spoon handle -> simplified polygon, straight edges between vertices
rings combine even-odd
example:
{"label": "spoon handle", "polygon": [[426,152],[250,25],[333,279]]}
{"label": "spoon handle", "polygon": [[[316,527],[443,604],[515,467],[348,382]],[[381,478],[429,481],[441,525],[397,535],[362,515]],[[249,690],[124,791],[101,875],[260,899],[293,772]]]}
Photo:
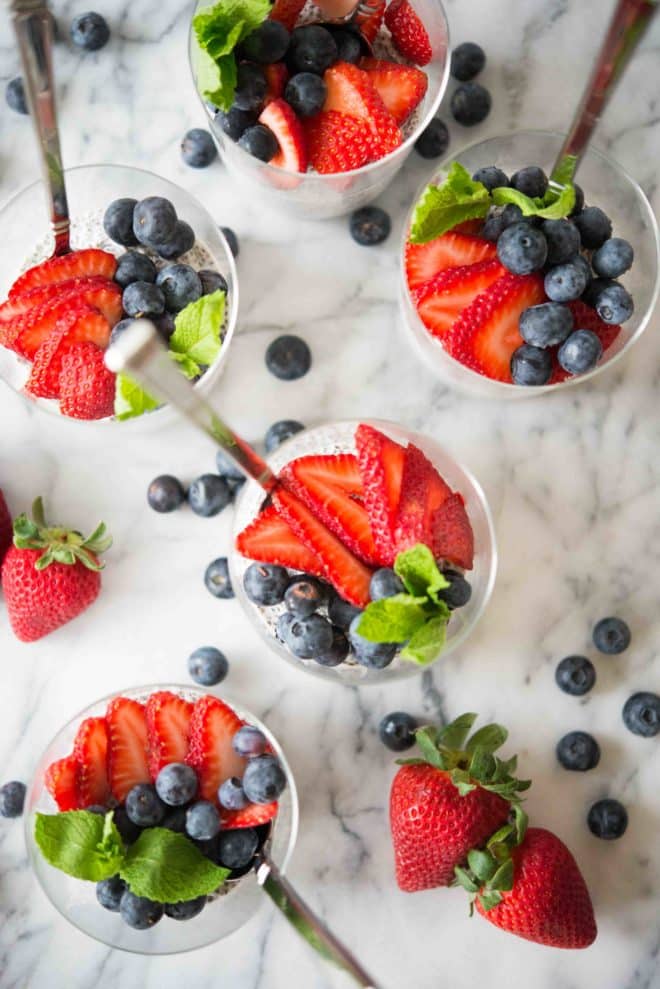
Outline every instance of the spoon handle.
{"label": "spoon handle", "polygon": [[10,10],[13,16],[13,25],[22,62],[24,82],[33,123],[36,131],[43,173],[48,196],[56,255],[67,254],[70,250],[69,229],[70,225],[56,113],[52,58],[53,18],[44,0],[10,0]]}
{"label": "spoon handle", "polygon": [[658,8],[658,0],[618,0],[610,24],[566,138],[555,164],[555,170],[565,156],[573,156],[579,161],[585,150],[609,100],[632,55],[636,49]]}

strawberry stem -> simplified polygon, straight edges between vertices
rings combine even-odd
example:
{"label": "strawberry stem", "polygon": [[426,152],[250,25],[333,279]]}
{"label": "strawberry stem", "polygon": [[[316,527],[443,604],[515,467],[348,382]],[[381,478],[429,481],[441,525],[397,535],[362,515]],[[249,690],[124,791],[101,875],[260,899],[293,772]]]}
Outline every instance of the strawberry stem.
{"label": "strawberry stem", "polygon": [[72,565],[78,562],[90,570],[97,571],[102,570],[104,565],[97,557],[112,545],[112,539],[107,533],[105,523],[100,523],[89,538],[84,537],[82,533],[62,527],[47,527],[42,497],[37,497],[32,505],[32,520],[23,513],[14,520],[14,545],[20,549],[44,550],[35,562],[35,569],[43,570],[53,563]]}

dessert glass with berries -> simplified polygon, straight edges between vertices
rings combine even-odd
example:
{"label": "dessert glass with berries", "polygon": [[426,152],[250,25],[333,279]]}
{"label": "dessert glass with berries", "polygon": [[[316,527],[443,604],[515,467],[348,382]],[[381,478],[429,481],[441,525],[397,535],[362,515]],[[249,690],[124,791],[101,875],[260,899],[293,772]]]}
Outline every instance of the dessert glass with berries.
{"label": "dessert glass with berries", "polygon": [[18,193],[0,212],[5,237],[13,249],[4,253],[0,271],[0,331],[0,378],[43,410],[63,418],[109,422],[135,420],[145,424],[163,423],[169,411],[125,377],[112,375],[103,364],[103,350],[127,327],[126,317],[149,316],[167,342],[171,357],[202,393],[211,388],[224,368],[237,317],[238,289],[234,258],[220,229],[199,202],[178,186],[148,171],[117,165],[88,165],[66,170],[67,191],[72,208],[71,253],[52,258],[53,238],[49,231],[39,182]]}
{"label": "dessert glass with berries", "polygon": [[449,75],[449,35],[445,12],[439,0],[392,0],[362,4],[354,18],[353,4],[315,5],[304,0],[261,0],[254,4],[253,20],[237,25],[221,0],[199,0],[190,31],[190,60],[193,77],[223,159],[232,176],[266,204],[301,217],[314,219],[343,215],[375,199],[395,176],[418,138],[438,110]]}
{"label": "dessert glass with berries", "polygon": [[87,708],[62,727],[41,757],[27,799],[25,825],[30,860],[41,887],[58,911],[81,931],[114,948],[146,954],[167,954],[197,949],[227,936],[251,919],[263,900],[253,866],[261,848],[283,872],[293,851],[298,827],[298,805],[294,779],[278,742],[260,721],[242,708],[192,686],[156,685],[132,689],[103,698]]}
{"label": "dessert glass with berries", "polygon": [[548,179],[564,139],[557,133],[525,130],[472,145],[444,163],[440,171],[419,191],[404,229],[400,290],[401,308],[405,326],[427,364],[448,383],[491,398],[525,398],[589,381],[627,354],[646,327],[659,294],[658,227],[649,203],[641,188],[616,162],[597,150],[586,150],[574,184],[570,172],[554,186]]}

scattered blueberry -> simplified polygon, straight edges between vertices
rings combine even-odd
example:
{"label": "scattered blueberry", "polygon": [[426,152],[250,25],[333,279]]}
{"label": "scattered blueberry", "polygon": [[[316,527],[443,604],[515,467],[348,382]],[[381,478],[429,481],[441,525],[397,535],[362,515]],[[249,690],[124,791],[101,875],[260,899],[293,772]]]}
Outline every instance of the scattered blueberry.
{"label": "scattered blueberry", "polygon": [[631,638],[630,630],[626,622],[616,617],[609,617],[599,620],[593,630],[593,643],[600,652],[610,655],[620,654],[626,650],[630,644]]}
{"label": "scattered blueberry", "polygon": [[293,76],[287,83],[284,92],[284,97],[299,117],[309,117],[320,112],[325,102],[327,94],[327,86],[319,75],[309,72],[301,72]]}
{"label": "scattered blueberry", "polygon": [[191,226],[186,222],[182,220],[177,220],[173,233],[165,243],[154,244],[153,248],[164,260],[173,260],[189,252],[193,247],[195,243],[195,235]]}
{"label": "scattered blueberry", "polygon": [[107,910],[115,912],[119,912],[121,899],[126,889],[126,883],[117,875],[100,881],[96,885],[96,896],[99,904]]}
{"label": "scattered blueberry", "polygon": [[222,866],[229,869],[240,869],[252,862],[259,845],[259,837],[254,828],[239,828],[221,832],[218,839],[217,852],[218,863]]}
{"label": "scattered blueberry", "polygon": [[228,284],[224,276],[220,273],[211,269],[203,269],[197,272],[202,286],[202,295],[210,294],[216,291],[220,291],[226,294],[228,290]]}
{"label": "scattered blueberry", "polygon": [[128,251],[118,258],[114,280],[124,288],[135,282],[154,282],[156,278],[156,268],[153,262],[147,255],[137,251]]}
{"label": "scattered blueberry", "polygon": [[405,588],[402,582],[392,568],[380,568],[374,572],[371,578],[369,589],[371,600],[374,601],[390,597],[405,592]]}
{"label": "scattered blueberry", "polygon": [[393,660],[397,650],[397,644],[391,643],[375,643],[366,639],[358,633],[357,628],[362,615],[358,615],[351,621],[348,632],[348,637],[358,663],[368,668],[381,669],[389,665]]}
{"label": "scattered blueberry", "polygon": [[261,124],[257,124],[246,129],[238,140],[239,145],[250,154],[262,161],[268,162],[278,153],[279,145],[275,136],[268,128]]}
{"label": "scattered blueberry", "polygon": [[267,804],[279,798],[286,785],[286,775],[275,755],[266,754],[250,759],[244,773],[243,780],[244,791],[250,802],[258,804]]}
{"label": "scattered blueberry", "polygon": [[541,228],[548,245],[547,262],[552,265],[559,264],[570,261],[574,255],[579,254],[581,244],[579,233],[575,224],[566,219],[550,219],[543,222]]}
{"label": "scattered blueberry", "polygon": [[579,230],[583,247],[590,249],[598,249],[607,239],[611,238],[612,228],[611,221],[599,207],[589,206],[574,216],[573,221]]}
{"label": "scattered blueberry", "polygon": [[547,243],[541,231],[523,222],[518,222],[506,227],[502,232],[497,242],[497,254],[500,261],[508,270],[517,275],[526,275],[538,270],[543,267],[547,254]]}
{"label": "scattered blueberry", "polygon": [[21,816],[23,812],[26,794],[26,788],[25,784],[19,781],[10,781],[0,787],[0,817],[7,818],[16,818]]}
{"label": "scattered blueberry", "polygon": [[379,725],[379,736],[384,745],[392,751],[400,752],[411,748],[415,743],[415,731],[418,726],[417,720],[412,716],[404,712],[398,711],[390,713],[383,717]]}
{"label": "scattered blueberry", "polygon": [[592,265],[596,274],[606,278],[617,278],[632,267],[634,252],[629,242],[621,238],[614,238],[607,239],[598,250],[592,255]]}
{"label": "scattered blueberry", "polygon": [[444,155],[449,146],[450,136],[446,124],[438,117],[432,119],[424,130],[414,143],[414,148],[421,157],[428,160],[434,159]]}
{"label": "scattered blueberry", "polygon": [[531,198],[542,198],[547,190],[548,184],[548,180],[543,169],[537,166],[534,165],[525,167],[514,173],[511,177],[510,183],[511,187]]}
{"label": "scattered blueberry", "polygon": [[270,64],[281,61],[289,48],[290,36],[288,29],[279,21],[266,19],[244,40],[242,47],[243,53],[248,60],[264,64]]}
{"label": "scattered blueberry", "polygon": [[29,110],[23,81],[21,77],[15,77],[8,82],[6,87],[5,96],[6,102],[9,107],[17,113],[25,115],[29,114]]}
{"label": "scattered blueberry", "polygon": [[525,343],[517,348],[513,353],[510,362],[511,373],[514,384],[522,386],[542,386],[548,382],[552,373],[552,356],[547,350]]}
{"label": "scattered blueberry", "polygon": [[582,294],[587,285],[584,269],[572,261],[553,267],[545,274],[544,287],[546,294],[551,301],[562,303],[578,299]]}
{"label": "scattered blueberry", "polygon": [[620,838],[626,830],[628,822],[628,815],[624,806],[617,800],[606,798],[594,803],[588,812],[587,821],[589,829],[596,837],[606,840],[614,840]]}
{"label": "scattered blueberry", "polygon": [[182,921],[186,921],[192,919],[200,914],[204,908],[207,902],[207,896],[203,895],[192,900],[178,902],[164,905],[164,911],[165,915],[175,920]]}
{"label": "scattered blueberry", "polygon": [[177,221],[176,210],[170,201],[162,197],[152,195],[137,203],[133,213],[133,232],[138,241],[147,246],[166,243],[174,234]]}
{"label": "scattered blueberry", "polygon": [[193,768],[183,763],[170,763],[162,768],[155,779],[155,791],[162,802],[170,807],[179,807],[189,802],[196,796],[198,788],[197,774]]}
{"label": "scattered blueberry", "polygon": [[317,611],[327,598],[327,591],[321,583],[313,578],[302,576],[291,581],[284,595],[284,602],[288,611],[299,618],[305,618]]}
{"label": "scattered blueberry", "polygon": [[471,585],[461,573],[451,569],[443,570],[443,575],[449,582],[449,586],[438,592],[438,597],[446,603],[451,610],[465,606],[470,600],[472,593]]}
{"label": "scattered blueberry", "polygon": [[159,475],[148,485],[147,498],[149,506],[156,511],[162,513],[168,513],[177,509],[185,499],[185,490],[178,479],[170,475]]}
{"label": "scattered blueberry", "polygon": [[149,929],[159,922],[163,915],[163,905],[147,898],[136,896],[127,888],[121,897],[120,908],[120,914],[125,923],[134,929],[141,930]]}
{"label": "scattered blueberry", "polygon": [[265,436],[265,449],[268,454],[274,452],[283,442],[304,429],[303,424],[294,420],[282,420],[272,424],[269,428]]}
{"label": "scattered blueberry", "polygon": [[140,827],[133,823],[128,817],[125,806],[117,806],[113,812],[113,821],[124,843],[130,845],[134,843],[140,835],[141,831]]}
{"label": "scattered blueberry", "polygon": [[210,165],[217,156],[217,149],[212,137],[206,129],[200,128],[193,128],[186,133],[181,143],[181,152],[184,163],[194,168],[204,168]]}
{"label": "scattered blueberry", "polygon": [[202,285],[197,272],[189,265],[178,263],[166,266],[159,271],[156,280],[156,284],[160,289],[164,297],[165,306],[168,311],[176,313],[182,310],[189,304],[200,298],[202,294]]}
{"label": "scattered blueberry", "polygon": [[159,827],[181,834],[185,834],[186,808],[182,806],[168,810]]}
{"label": "scattered blueberry", "polygon": [[594,666],[587,657],[576,655],[570,655],[561,660],[557,666],[555,673],[555,681],[562,691],[574,696],[582,696],[592,689],[596,680],[596,672]]}
{"label": "scattered blueberry", "polygon": [[570,309],[562,304],[550,302],[540,304],[530,307],[522,312],[519,321],[519,331],[525,342],[535,347],[545,348],[555,346],[563,342],[572,331],[574,323],[573,316]]}
{"label": "scattered blueberry", "polygon": [[244,793],[241,779],[234,776],[223,781],[218,790],[218,800],[221,806],[229,810],[240,810],[246,807],[249,802]]}
{"label": "scattered blueberry", "polygon": [[604,287],[598,295],[595,308],[598,315],[603,322],[615,325],[623,323],[632,316],[634,309],[633,299],[626,289],[620,283],[615,282]]}
{"label": "scattered blueberry", "polygon": [[351,214],[349,226],[351,236],[360,246],[375,246],[384,242],[390,234],[391,228],[391,221],[389,215],[382,208],[371,206],[359,208]]}
{"label": "scattered blueberry", "polygon": [[458,86],[451,98],[450,107],[452,115],[457,122],[465,126],[473,126],[483,121],[490,113],[492,101],[489,91],[479,83],[468,82]]}
{"label": "scattered blueberry", "polygon": [[353,30],[349,27],[340,27],[328,26],[327,29],[331,32],[337,46],[338,52],[338,61],[354,64],[358,63],[362,55],[362,44],[361,37],[357,31]]}
{"label": "scattered blueberry", "polygon": [[188,490],[188,502],[193,512],[201,517],[211,517],[216,515],[232,502],[232,491],[225,479],[215,474],[204,474],[192,481]]}
{"label": "scattered blueberry", "polygon": [[125,805],[128,818],[136,825],[143,828],[157,826],[165,815],[165,806],[158,795],[153,784],[141,783],[134,786],[127,795]]}
{"label": "scattered blueberry", "polygon": [[556,747],[556,755],[560,764],[567,770],[584,772],[595,768],[600,760],[600,748],[595,739],[588,733],[581,731],[574,731],[568,733],[559,740]]}
{"label": "scattered blueberry", "polygon": [[292,33],[290,50],[289,54],[292,66],[299,72],[311,72],[320,75],[338,59],[338,49],[333,35],[321,25],[306,25],[295,29]]}
{"label": "scattered blueberry", "polygon": [[326,654],[332,648],[333,640],[332,626],[325,618],[317,614],[311,614],[304,618],[294,617],[294,620],[283,627],[285,643],[295,656],[302,659],[311,659],[318,655]]}
{"label": "scattered blueberry", "polygon": [[[261,107],[265,98],[267,89],[267,82],[263,70],[256,65],[248,63],[242,63],[238,65],[237,76],[237,82],[234,97],[234,106],[241,110],[248,111],[256,111]],[[244,135],[249,132],[245,130]]]}
{"label": "scattered blueberry", "polygon": [[569,335],[558,351],[557,356],[558,361],[562,368],[573,375],[585,373],[595,367],[602,355],[603,349],[599,338],[594,332],[587,330],[577,330]]}
{"label": "scattered blueberry", "polygon": [[239,257],[240,247],[238,238],[233,229],[226,226],[221,226],[221,230],[228,244],[230,250],[234,258]]}
{"label": "scattered blueberry", "polygon": [[282,601],[290,579],[286,569],[277,565],[261,563],[253,563],[246,570],[244,576],[244,588],[248,597],[253,603],[265,606],[274,606]]}
{"label": "scattered blueberry", "polygon": [[473,181],[482,183],[489,191],[499,188],[509,187],[509,179],[505,173],[497,166],[486,166],[477,170],[472,176]]}
{"label": "scattered blueberry", "polygon": [[235,734],[232,739],[232,747],[237,754],[246,758],[251,758],[262,754],[266,751],[268,743],[263,733],[257,727],[250,725],[243,725]]}
{"label": "scattered blueberry", "polygon": [[223,681],[227,676],[229,665],[224,653],[215,647],[205,646],[193,651],[188,660],[188,670],[193,681],[204,686],[213,686]]}
{"label": "scattered blueberry", "polygon": [[228,566],[228,562],[226,557],[219,557],[212,561],[207,567],[204,576],[204,582],[207,589],[214,596],[221,599],[230,599],[235,596],[231,582]]}
{"label": "scattered blueberry", "polygon": [[220,821],[219,814],[215,806],[208,801],[201,800],[191,805],[186,812],[186,832],[189,837],[198,840],[209,840],[214,838],[220,830]]}
{"label": "scattered blueberry", "polygon": [[138,201],[131,198],[120,198],[110,203],[104,214],[103,221],[103,226],[106,233],[112,240],[124,246],[134,246],[139,242],[133,230],[133,214]]}
{"label": "scattered blueberry", "polygon": [[280,380],[291,381],[301,378],[308,372],[311,366],[311,352],[306,342],[299,337],[291,334],[285,334],[272,341],[267,349],[265,357],[266,365],[269,371]]}
{"label": "scattered blueberry", "polygon": [[475,78],[483,69],[486,63],[486,56],[484,51],[478,44],[471,42],[463,42],[452,51],[450,72],[455,79],[461,82],[466,82]]}
{"label": "scattered blueberry", "polygon": [[343,630],[337,626],[332,625],[332,643],[329,649],[322,653],[317,654],[313,658],[320,666],[333,667],[341,664],[347,657],[350,650],[350,645],[346,636]]}
{"label": "scattered blueberry", "polygon": [[165,297],[160,287],[148,282],[138,281],[130,284],[124,289],[122,300],[123,308],[128,315],[134,317],[161,315],[165,309]]}
{"label": "scattered blueberry", "polygon": [[635,734],[644,737],[653,737],[660,732],[660,696],[650,692],[637,692],[626,701],[622,713],[624,722],[627,728]]}
{"label": "scattered blueberry", "polygon": [[234,491],[245,483],[246,479],[245,475],[222,450],[218,450],[216,454],[216,461],[217,473],[228,481],[232,487]]}
{"label": "scattered blueberry", "polygon": [[97,51],[106,45],[110,37],[110,31],[106,21],[100,14],[93,12],[87,12],[75,17],[71,23],[70,34],[72,42],[77,46],[87,51]]}
{"label": "scattered blueberry", "polygon": [[362,614],[361,609],[343,599],[338,595],[332,595],[328,607],[328,615],[332,623],[344,631],[348,631],[351,623],[355,617]]}
{"label": "scattered blueberry", "polygon": [[252,111],[242,110],[235,106],[232,106],[229,111],[225,112],[220,110],[216,113],[214,120],[218,122],[221,128],[226,135],[234,141],[238,141],[239,139],[247,129],[256,123],[256,114]]}

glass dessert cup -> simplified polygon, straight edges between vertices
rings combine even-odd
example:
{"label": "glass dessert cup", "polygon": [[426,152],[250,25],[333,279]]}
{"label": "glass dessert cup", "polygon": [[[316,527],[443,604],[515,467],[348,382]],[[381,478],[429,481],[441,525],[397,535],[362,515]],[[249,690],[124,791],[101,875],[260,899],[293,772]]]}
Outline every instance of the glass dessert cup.
{"label": "glass dessert cup", "polygon": [[600,151],[588,149],[579,167],[577,181],[584,191],[586,204],[601,206],[612,220],[614,236],[623,238],[632,244],[635,254],[633,267],[622,276],[622,282],[633,296],[635,307],[632,317],[622,325],[621,332],[596,367],[590,371],[553,384],[531,387],[505,383],[488,378],[472,370],[452,357],[424,326],[413,304],[407,283],[403,256],[415,205],[428,183],[441,183],[453,161],[459,161],[471,175],[480,167],[496,165],[509,175],[525,165],[539,165],[549,174],[564,137],[557,133],[538,131],[522,131],[493,138],[471,145],[445,161],[418,191],[405,224],[401,251],[400,300],[403,324],[425,363],[447,384],[470,392],[479,397],[499,399],[528,398],[572,387],[593,379],[620,360],[640,337],[647,326],[656,303],[660,286],[658,226],[650,205],[642,189],[619,165]]}
{"label": "glass dessert cup", "polygon": [[[112,200],[123,197],[140,200],[152,195],[164,196],[173,203],[180,218],[191,224],[196,236],[195,247],[179,259],[198,268],[213,268],[223,275],[228,285],[222,347],[217,358],[194,386],[203,395],[212,389],[225,367],[238,314],[238,286],[236,268],[231,251],[220,229],[209,214],[195,198],[175,184],[151,172],[127,166],[103,164],[74,167],[65,171],[68,198],[72,216],[71,227],[72,249],[99,246],[118,256],[128,249],[109,239],[102,227],[103,212]],[[44,191],[40,180],[22,190],[0,208],[0,217],[5,241],[12,249],[4,252],[0,264],[0,299],[4,300],[13,282],[22,270],[49,257],[54,243],[49,228]],[[0,378],[16,391],[21,392],[29,376],[30,364],[11,350],[0,346]],[[162,424],[171,417],[171,410],[165,405],[141,416],[121,421],[113,418],[90,421],[95,424],[119,423],[123,428]],[[61,420],[79,422],[61,414],[57,401],[25,396],[28,401]]]}
{"label": "glass dessert cup", "polygon": [[[361,422],[374,427],[403,444],[413,442],[425,453],[450,487],[462,495],[474,535],[475,556],[473,569],[465,574],[472,587],[472,595],[467,605],[452,612],[448,627],[445,648],[435,661],[441,661],[465,642],[484,612],[494,585],[497,563],[497,554],[492,519],[485,496],[477,481],[440,446],[429,438],[388,422],[366,419],[328,423],[302,431],[281,445],[267,460],[275,474],[293,459],[310,454],[331,454],[355,451],[354,437],[356,428]],[[350,686],[385,682],[415,675],[428,667],[422,667],[397,655],[390,665],[382,669],[366,668],[351,657],[338,666],[330,667],[320,665],[312,659],[298,659],[276,636],[275,630],[278,616],[286,609],[283,604],[266,608],[254,604],[246,594],[243,583],[244,573],[254,561],[241,556],[234,546],[228,560],[234,590],[249,620],[272,650],[289,663],[306,672]],[[254,481],[248,480],[236,502],[234,538],[257,516],[266,496],[264,490]]]}
{"label": "glass dessert cup", "polygon": [[[146,955],[160,955],[184,952],[203,947],[225,938],[248,922],[264,901],[264,894],[253,871],[226,884],[224,893],[208,904],[196,918],[183,922],[164,917],[150,930],[135,930],[125,924],[119,914],[103,909],[96,900],[95,884],[74,878],[53,867],[43,858],[34,838],[35,813],[54,813],[57,807],[44,786],[44,771],[55,760],[70,753],[77,729],[84,718],[103,715],[109,701],[118,695],[142,701],[154,691],[169,690],[193,702],[210,692],[196,687],[166,684],[132,688],[104,697],[80,712],[59,731],[40,758],[27,798],[25,820],[25,838],[31,864],[41,888],[61,915],[82,932],[111,947]],[[279,807],[268,842],[270,857],[281,872],[285,871],[293,851],[298,829],[298,802],[295,784],[290,768],[278,742],[265,726],[251,713],[223,697],[243,720],[258,728],[266,737],[286,774],[287,785],[279,800]]]}
{"label": "glass dessert cup", "polygon": [[[357,169],[334,174],[302,173],[289,172],[258,160],[229,138],[214,121],[215,110],[200,97],[209,119],[209,126],[218,146],[220,154],[230,174],[253,196],[257,196],[267,205],[303,219],[321,219],[344,215],[370,202],[379,195],[394,178],[410,153],[416,140],[437,112],[445,92],[449,76],[450,60],[449,30],[446,15],[440,0],[411,0],[411,4],[425,25],[434,53],[432,61],[422,68],[428,78],[428,88],[425,98],[415,112],[415,121],[400,147],[383,158]],[[199,49],[192,29],[189,40],[189,59],[194,82],[197,89]],[[197,0],[195,13],[214,4],[217,0]],[[319,10],[318,17],[305,18],[305,22],[324,19]]]}

